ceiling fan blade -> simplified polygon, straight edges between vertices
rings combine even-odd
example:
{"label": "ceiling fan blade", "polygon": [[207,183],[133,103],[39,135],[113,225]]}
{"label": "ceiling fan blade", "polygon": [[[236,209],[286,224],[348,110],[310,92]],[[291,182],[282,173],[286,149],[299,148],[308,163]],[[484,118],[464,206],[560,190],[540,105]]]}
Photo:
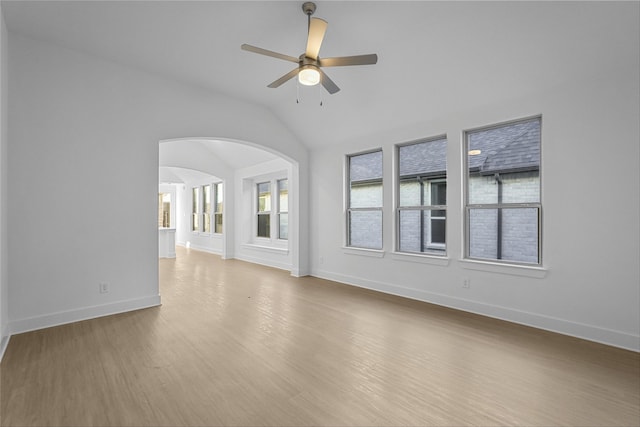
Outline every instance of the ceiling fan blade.
{"label": "ceiling fan blade", "polygon": [[311,18],[310,20],[308,37],[306,51],[304,56],[317,60],[319,52],[326,30],[328,23],[320,18]]}
{"label": "ceiling fan blade", "polygon": [[321,83],[326,90],[331,94],[333,94],[339,91],[340,89],[323,71],[319,69],[319,70],[321,77]]}
{"label": "ceiling fan blade", "polygon": [[371,65],[376,64],[378,59],[376,54],[369,54],[365,55],[350,56],[327,58],[323,58],[319,60],[319,65],[322,67],[343,66],[364,65]]}
{"label": "ceiling fan blade", "polygon": [[294,57],[282,54],[261,48],[246,44],[242,44],[240,49],[244,50],[276,58],[285,60],[296,63],[299,63],[299,59]]}
{"label": "ceiling fan blade", "polygon": [[295,68],[295,69],[286,74],[268,85],[269,88],[276,88],[280,86],[287,81],[296,76],[299,72],[299,68]]}

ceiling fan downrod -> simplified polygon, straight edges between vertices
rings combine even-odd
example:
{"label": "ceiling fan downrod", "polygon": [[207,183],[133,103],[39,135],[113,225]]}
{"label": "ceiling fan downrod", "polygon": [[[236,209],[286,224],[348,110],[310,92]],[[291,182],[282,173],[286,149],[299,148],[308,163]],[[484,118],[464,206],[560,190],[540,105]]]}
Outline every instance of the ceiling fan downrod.
{"label": "ceiling fan downrod", "polygon": [[310,25],[311,15],[313,15],[316,9],[316,7],[315,3],[311,2],[307,2],[303,3],[302,8],[303,12],[307,15],[308,19],[308,30],[310,29]]}

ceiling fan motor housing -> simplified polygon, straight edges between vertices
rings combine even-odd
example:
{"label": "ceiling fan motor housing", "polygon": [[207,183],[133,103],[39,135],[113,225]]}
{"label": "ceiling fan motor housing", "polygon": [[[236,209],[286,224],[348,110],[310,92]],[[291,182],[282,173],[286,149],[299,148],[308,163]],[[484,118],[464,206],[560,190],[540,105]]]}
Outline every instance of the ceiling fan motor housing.
{"label": "ceiling fan motor housing", "polygon": [[302,9],[303,11],[306,15],[310,16],[315,12],[316,8],[316,7],[315,3],[311,2],[305,2],[304,4],[303,2]]}

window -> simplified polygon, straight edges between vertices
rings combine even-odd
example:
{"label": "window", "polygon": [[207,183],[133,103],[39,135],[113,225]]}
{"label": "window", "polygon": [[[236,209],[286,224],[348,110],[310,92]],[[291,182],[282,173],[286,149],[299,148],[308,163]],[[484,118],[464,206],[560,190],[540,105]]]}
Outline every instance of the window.
{"label": "window", "polygon": [[222,182],[214,184],[214,232],[219,234],[223,233],[223,184]]}
{"label": "window", "polygon": [[447,141],[445,137],[436,139],[398,146],[398,179],[399,191],[397,215],[397,251],[404,252],[427,253],[444,256],[446,249],[446,179],[447,165],[446,161]]}
{"label": "window", "polygon": [[158,193],[158,228],[171,228],[171,218],[170,214],[171,210],[171,193]]}
{"label": "window", "polygon": [[270,191],[271,183],[269,182],[257,183],[257,237],[270,238],[271,204],[271,189]]}
{"label": "window", "polygon": [[211,232],[211,210],[212,206],[211,201],[211,185],[202,185],[203,201],[203,210],[202,215],[203,220],[202,222],[203,226],[203,230],[206,234]]}
{"label": "window", "polygon": [[383,182],[382,177],[383,168],[382,163],[382,150],[372,152],[347,156],[348,186],[347,217],[347,246],[359,248],[382,249]]}
{"label": "window", "polygon": [[195,186],[192,190],[192,231],[196,232],[200,231],[200,215],[201,209],[200,188]]}
{"label": "window", "polygon": [[278,210],[278,238],[284,240],[288,239],[288,179],[282,179],[277,181],[279,195]]}
{"label": "window", "polygon": [[466,257],[474,259],[495,260],[515,263],[534,264],[541,264],[540,225],[541,221],[540,184],[541,119],[538,117],[507,124],[466,132],[465,142],[466,184],[466,204],[465,209],[466,233]]}

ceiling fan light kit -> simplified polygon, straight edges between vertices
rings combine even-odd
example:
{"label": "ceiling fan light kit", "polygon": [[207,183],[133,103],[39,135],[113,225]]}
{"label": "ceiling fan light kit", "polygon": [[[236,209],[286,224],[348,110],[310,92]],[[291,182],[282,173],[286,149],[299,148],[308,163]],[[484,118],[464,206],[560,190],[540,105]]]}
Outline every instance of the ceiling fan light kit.
{"label": "ceiling fan light kit", "polygon": [[301,84],[308,86],[312,86],[317,85],[320,81],[320,72],[315,66],[311,65],[306,65],[300,68],[298,75],[298,79]]}
{"label": "ceiling fan light kit", "polygon": [[332,95],[341,89],[322,71],[321,67],[365,65],[372,65],[377,63],[377,55],[373,54],[328,58],[320,59],[319,52],[327,27],[328,23],[320,18],[310,18],[317,8],[313,2],[305,2],[302,6],[303,12],[308,16],[308,34],[305,52],[297,58],[246,44],[241,45],[240,49],[287,61],[297,63],[298,67],[268,85],[271,88],[276,88],[296,76],[302,85],[311,86],[321,84]]}

